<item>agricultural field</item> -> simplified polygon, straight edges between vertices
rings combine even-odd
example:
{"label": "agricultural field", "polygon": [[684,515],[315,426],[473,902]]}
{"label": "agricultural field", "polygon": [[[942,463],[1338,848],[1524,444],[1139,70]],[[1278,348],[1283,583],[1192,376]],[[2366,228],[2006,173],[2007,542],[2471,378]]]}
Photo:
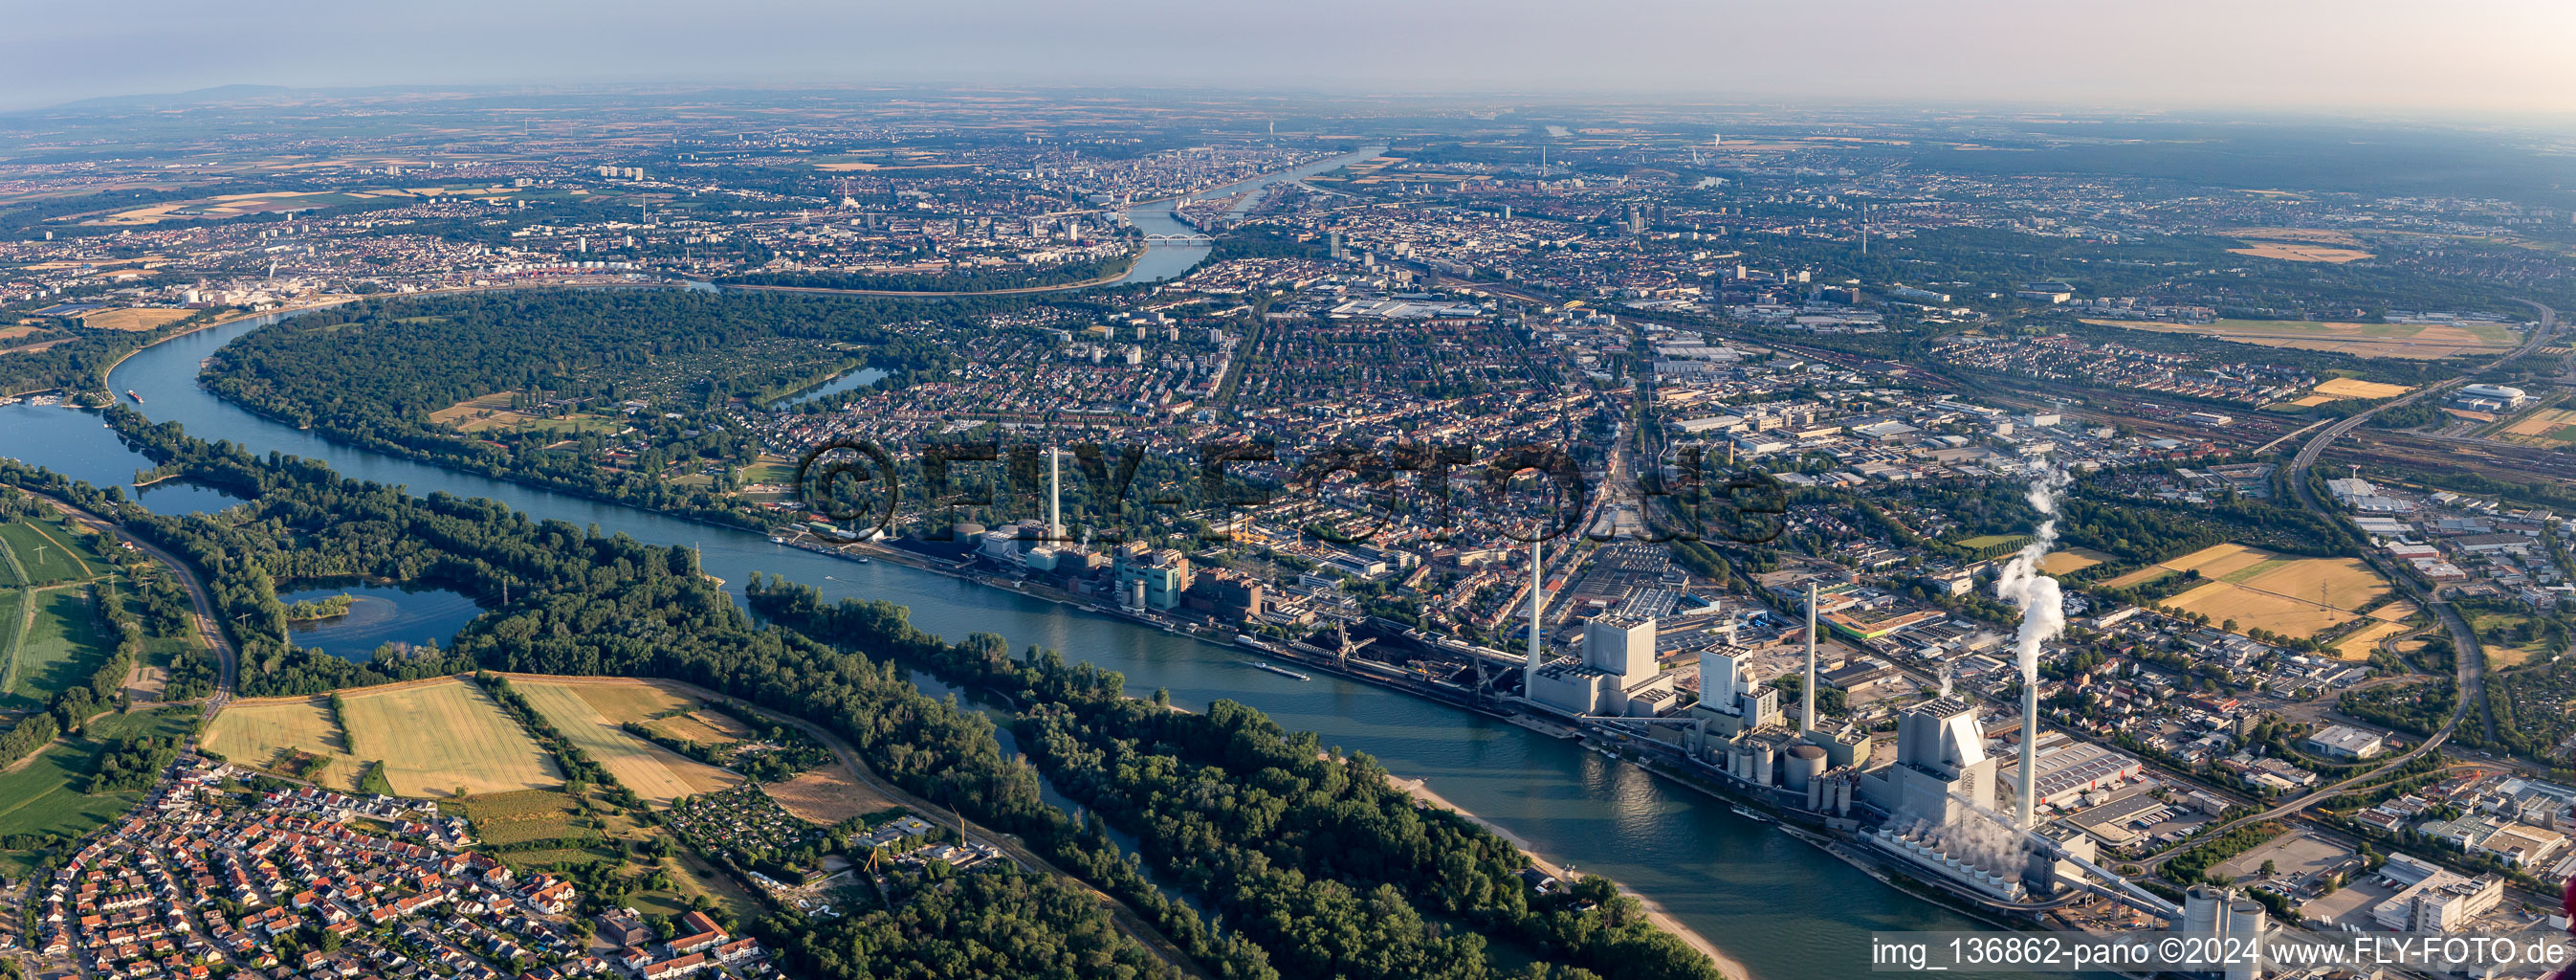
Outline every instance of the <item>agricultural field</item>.
{"label": "agricultural field", "polygon": [[462,791],[468,795],[509,790],[553,788],[563,782],[551,759],[479,686],[449,677],[432,682],[342,693],[351,753],[359,759],[384,761],[386,776],[400,795],[421,797]]}
{"label": "agricultural field", "polygon": [[511,683],[545,719],[569,741],[610,771],[619,783],[653,805],[665,807],[678,798],[728,789],[743,782],[740,775],[684,757],[626,732],[620,726],[629,721],[644,722],[671,711],[687,712],[697,707],[696,702],[643,681],[553,681],[513,675]]}
{"label": "agricultural field", "polygon": [[2374,400],[2397,397],[2414,390],[2408,386],[2366,381],[2339,376],[2320,383],[2311,390],[2316,394],[2329,396],[2335,399],[2363,399]]}
{"label": "agricultural field", "polygon": [[833,826],[851,818],[873,814],[897,807],[897,803],[871,787],[855,780],[838,764],[800,774],[788,781],[762,786],[763,792],[794,816],[819,825]]}
{"label": "agricultural field", "polygon": [[586,431],[615,432],[626,428],[624,420],[586,413],[578,413],[554,418],[511,408],[512,400],[521,393],[510,389],[467,400],[430,413],[429,421],[465,432],[510,431],[538,429],[571,436]]}
{"label": "agricultural field", "polygon": [[716,712],[702,710],[688,714],[659,718],[644,723],[648,729],[662,736],[709,746],[721,746],[752,739],[755,734],[736,720]]}
{"label": "agricultural field", "polygon": [[2548,408],[2536,411],[2506,426],[2495,438],[2516,444],[2546,448],[2576,448],[2576,409]]}
{"label": "agricultural field", "polygon": [[134,791],[96,794],[82,792],[109,740],[144,735],[177,735],[185,732],[195,712],[189,708],[171,708],[102,717],[83,736],[59,741],[0,774],[0,835],[53,833],[76,838],[108,823],[132,807],[142,794]]}
{"label": "agricultural field", "polygon": [[2362,240],[2346,231],[2320,228],[2279,228],[2265,227],[2241,229],[2228,233],[2241,240],[2244,247],[2228,250],[2237,254],[2292,261],[2338,264],[2374,257]]}
{"label": "agricultural field", "polygon": [[2376,621],[2349,634],[2332,648],[2332,653],[2337,659],[2354,662],[2367,661],[2383,638],[2405,632],[2410,628],[2401,622],[2385,621]]}
{"label": "agricultural field", "polygon": [[2025,536],[2015,535],[1989,534],[1964,539],[1954,542],[1958,546],[1972,550],[1981,550],[2009,545],[2022,540]]}
{"label": "agricultural field", "polygon": [[343,714],[335,722],[327,698],[258,699],[231,702],[205,735],[205,745],[237,763],[260,768],[309,768],[314,760],[329,760],[321,767],[321,784],[351,791],[369,763],[383,762],[383,773],[397,794],[414,797],[469,795],[561,786],[561,776],[543,750],[478,687],[453,677],[342,692]]}
{"label": "agricultural field", "polygon": [[334,789],[354,790],[364,764],[348,753],[346,740],[324,697],[240,700],[228,704],[200,740],[205,747],[236,764],[300,778]]}
{"label": "agricultural field", "polygon": [[94,329],[133,332],[146,332],[193,315],[198,311],[186,309],[149,308],[121,308],[98,311],[80,317],[82,326]]}
{"label": "agricultural field", "polygon": [[2038,568],[2043,573],[2054,576],[2064,576],[2114,560],[2115,556],[2091,549],[2081,548],[2068,548],[2051,552],[2042,558]]}
{"label": "agricultural field", "polygon": [[578,837],[573,821],[576,815],[577,801],[564,793],[546,790],[519,790],[465,797],[462,801],[464,811],[476,834],[484,843],[498,846]]}
{"label": "agricultural field", "polygon": [[96,549],[95,534],[73,528],[58,521],[48,520],[39,522],[15,521],[0,525],[0,544],[7,547],[24,577],[23,585],[42,586],[86,581],[105,571],[103,558]]}
{"label": "agricultural field", "polygon": [[98,620],[86,588],[68,585],[24,591],[28,608],[20,610],[21,622],[14,649],[0,675],[7,679],[6,687],[0,690],[0,708],[25,709],[43,707],[56,693],[89,683],[91,674],[115,654],[114,644]]}
{"label": "agricultural field", "polygon": [[2365,250],[2363,242],[2348,233],[2329,229],[2254,228],[2234,232],[2245,247],[2230,249],[2232,253],[2287,261],[2341,264],[2374,257],[2374,253]]}
{"label": "agricultural field", "polygon": [[2501,324],[2487,323],[2436,324],[2250,320],[2221,319],[2207,325],[2126,320],[2086,319],[2085,323],[2148,332],[2188,334],[2263,346],[2337,352],[2360,357],[2431,359],[2486,352],[2501,353],[2515,345],[2514,333]]}
{"label": "agricultural field", "polygon": [[2164,601],[2165,605],[2208,616],[2212,624],[2233,620],[2240,632],[2259,628],[2291,638],[2304,638],[2362,615],[2354,611],[2390,592],[2389,584],[2356,558],[2296,558],[2238,544],[2218,545],[2122,576],[2108,584],[2125,587],[2173,573],[2199,572],[2203,583]]}

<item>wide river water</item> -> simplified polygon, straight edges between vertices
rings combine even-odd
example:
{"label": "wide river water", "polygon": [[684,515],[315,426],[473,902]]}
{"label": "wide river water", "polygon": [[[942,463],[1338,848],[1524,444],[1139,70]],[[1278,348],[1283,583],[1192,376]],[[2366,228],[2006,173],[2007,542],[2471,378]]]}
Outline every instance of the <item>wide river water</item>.
{"label": "wide river water", "polygon": [[[1869,932],[1987,928],[1962,915],[1906,894],[1774,828],[1738,817],[1722,802],[1564,740],[1386,690],[1322,675],[1306,683],[1252,669],[1238,650],[888,562],[861,564],[771,544],[766,537],[447,470],[350,447],[251,414],[202,390],[195,381],[200,362],[226,343],[274,321],[268,316],[202,331],[147,348],[111,371],[108,390],[142,394],[140,410],[155,421],[179,421],[196,437],[325,461],[346,476],[428,492],[492,498],[541,519],[558,519],[657,544],[695,546],[706,568],[736,593],[755,571],[781,575],[819,588],[825,598],[883,599],[910,607],[913,624],[953,639],[975,631],[999,633],[1016,649],[1038,643],[1123,674],[1136,695],[1167,688],[1177,703],[1195,710],[1223,697],[1260,707],[1288,728],[1318,731],[1326,745],[1373,755],[1398,777],[1427,780],[1430,790],[1502,827],[1548,858],[1624,882],[1706,937],[1760,980],[1838,980],[1866,972]],[[143,464],[88,410],[0,405],[0,453],[106,486],[128,484]],[[143,491],[139,500],[159,512],[218,510],[228,499],[202,488],[166,484]]]}

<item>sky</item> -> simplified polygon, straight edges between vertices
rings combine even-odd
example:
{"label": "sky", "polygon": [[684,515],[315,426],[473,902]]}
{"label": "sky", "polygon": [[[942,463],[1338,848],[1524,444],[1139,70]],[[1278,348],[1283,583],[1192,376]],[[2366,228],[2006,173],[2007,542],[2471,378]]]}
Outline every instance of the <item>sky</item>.
{"label": "sky", "polygon": [[1328,94],[1589,96],[2013,104],[2092,108],[2402,111],[2414,113],[2576,113],[2576,2],[2564,0],[1763,0],[1077,0],[623,0],[574,4],[539,0],[452,0],[404,5],[322,0],[125,0],[117,3],[39,2],[10,5],[10,57],[0,60],[0,110],[34,108],[90,97],[176,92],[238,83],[313,88],[389,85],[734,85],[957,84],[1058,87],[1153,86]]}

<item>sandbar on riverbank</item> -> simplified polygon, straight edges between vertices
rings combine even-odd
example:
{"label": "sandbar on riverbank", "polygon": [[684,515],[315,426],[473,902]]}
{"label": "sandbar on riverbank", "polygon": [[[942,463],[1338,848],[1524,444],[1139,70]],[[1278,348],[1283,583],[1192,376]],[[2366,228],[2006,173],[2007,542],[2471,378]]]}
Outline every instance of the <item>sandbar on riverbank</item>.
{"label": "sandbar on riverbank", "polygon": [[[1729,980],[1754,980],[1751,972],[1739,962],[1731,959],[1706,938],[1673,917],[1655,901],[1620,884],[1618,892],[1640,902],[1653,925],[1680,938],[1713,960]],[[1428,788],[1425,780],[1403,778],[1389,775],[1390,782],[1424,802],[1454,812],[1511,843],[1525,853],[1540,870],[1563,881],[1572,881],[1564,869],[1532,848],[1530,844],[1507,830],[1447,800]]]}

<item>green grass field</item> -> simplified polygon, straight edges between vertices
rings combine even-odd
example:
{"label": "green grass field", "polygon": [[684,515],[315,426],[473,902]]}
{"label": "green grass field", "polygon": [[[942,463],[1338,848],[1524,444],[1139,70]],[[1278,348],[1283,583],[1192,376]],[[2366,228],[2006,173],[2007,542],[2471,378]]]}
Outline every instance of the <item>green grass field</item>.
{"label": "green grass field", "polygon": [[138,791],[92,795],[79,792],[110,740],[145,735],[176,735],[184,733],[196,713],[192,708],[179,707],[99,718],[81,738],[62,740],[37,753],[22,767],[0,775],[0,835],[54,833],[72,837],[83,835],[113,820],[132,807],[141,795]]}
{"label": "green grass field", "polygon": [[91,563],[97,557],[58,525],[47,527],[21,521],[0,526],[0,541],[6,542],[30,584],[38,586],[80,581],[93,577],[97,571]]}
{"label": "green grass field", "polygon": [[106,749],[102,743],[85,742],[60,742],[40,751],[19,769],[0,775],[0,816],[0,834],[60,833],[73,837],[96,829],[131,807],[141,794],[122,793],[93,796],[77,792],[75,787],[86,781],[96,758]]}
{"label": "green grass field", "polygon": [[16,647],[24,626],[24,591],[16,589],[0,590],[0,692],[5,692],[14,686],[17,670]]}
{"label": "green grass field", "polygon": [[1988,534],[1955,541],[1958,546],[1971,549],[1986,549],[2012,543],[2021,540],[2023,536],[1994,534]]}
{"label": "green grass field", "polygon": [[113,648],[100,628],[83,588],[64,587],[33,592],[34,616],[17,644],[9,671],[10,685],[0,693],[0,709],[31,709],[40,707],[56,693],[88,682],[90,674],[113,655]]}

